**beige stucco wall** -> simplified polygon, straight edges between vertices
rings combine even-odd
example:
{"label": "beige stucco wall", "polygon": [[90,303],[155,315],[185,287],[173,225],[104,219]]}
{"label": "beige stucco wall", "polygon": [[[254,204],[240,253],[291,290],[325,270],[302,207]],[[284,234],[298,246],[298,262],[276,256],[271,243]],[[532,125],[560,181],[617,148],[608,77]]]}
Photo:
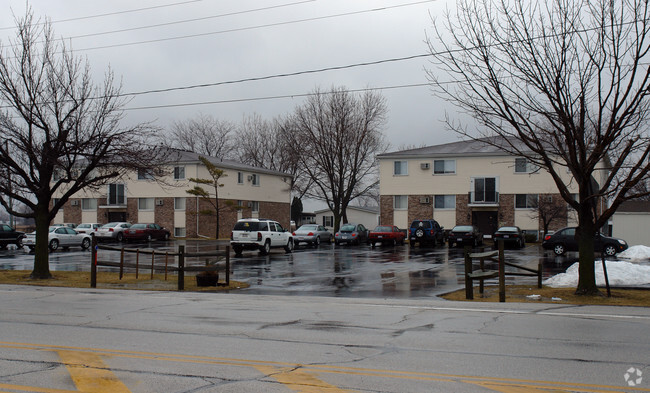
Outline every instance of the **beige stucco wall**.
{"label": "beige stucco wall", "polygon": [[630,246],[641,245],[650,246],[650,233],[647,229],[647,224],[650,219],[650,213],[615,213],[611,219],[613,236],[627,241]]}
{"label": "beige stucco wall", "polygon": [[408,210],[395,210],[394,213],[394,220],[393,225],[394,225],[402,229],[407,228],[408,228],[410,224],[408,221]]}
{"label": "beige stucco wall", "polygon": [[434,209],[434,213],[433,218],[442,226],[446,229],[452,229],[456,224],[456,209],[451,210],[445,209]]}

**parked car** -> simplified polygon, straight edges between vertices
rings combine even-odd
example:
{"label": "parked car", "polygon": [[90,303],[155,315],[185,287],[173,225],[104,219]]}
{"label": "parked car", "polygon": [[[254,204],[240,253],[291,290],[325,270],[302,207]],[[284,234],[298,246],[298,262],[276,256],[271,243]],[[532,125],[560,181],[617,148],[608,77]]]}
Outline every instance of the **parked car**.
{"label": "parked car", "polygon": [[335,235],[335,243],[336,245],[348,243],[353,244],[357,244],[366,243],[368,239],[368,231],[363,224],[347,223],[342,225],[339,231]]}
{"label": "parked car", "polygon": [[123,231],[124,240],[128,241],[133,240],[142,240],[151,241],[155,239],[160,240],[168,240],[171,235],[170,231],[163,227],[157,224],[153,223],[137,223],[132,225],[127,229]]}
{"label": "parked car", "polygon": [[332,242],[332,233],[325,228],[324,226],[315,224],[305,224],[300,227],[293,232],[294,244],[296,247],[301,243],[306,243],[317,247],[323,241],[330,243]]}
{"label": "parked car", "polygon": [[18,231],[6,224],[0,224],[0,249],[4,249],[10,244],[15,244],[19,248],[23,248],[23,240],[25,236],[25,232]]}
{"label": "parked car", "polygon": [[444,229],[436,220],[428,219],[423,220],[414,220],[411,224],[409,230],[409,239],[410,245],[414,246],[418,243],[422,246],[427,244],[435,246],[437,244],[445,244],[445,236]]}
{"label": "parked car", "polygon": [[116,240],[121,242],[124,237],[124,230],[128,229],[131,225],[131,223],[125,222],[112,222],[103,225],[95,232],[95,236],[96,236],[98,240]]}
{"label": "parked car", "polygon": [[[542,243],[543,249],[552,250],[557,255],[562,255],[567,251],[578,251],[578,242],[575,237],[576,231],[576,227],[566,227],[552,234],[546,235]],[[621,239],[605,236],[597,232],[595,239],[594,248],[596,252],[603,252],[608,256],[612,256],[627,249],[628,245],[626,241]]]}
{"label": "parked car", "polygon": [[[50,251],[54,251],[61,247],[65,249],[72,247],[80,247],[84,250],[88,249],[91,244],[91,236],[87,234],[79,233],[73,229],[66,226],[50,226],[48,234],[48,246]],[[33,232],[26,235],[22,243],[31,250],[34,250],[36,243],[36,232]]]}
{"label": "parked car", "polygon": [[368,240],[373,248],[378,242],[383,245],[385,244],[396,245],[397,243],[404,244],[406,234],[396,226],[378,226],[369,232],[368,236]]}
{"label": "parked car", "polygon": [[525,248],[525,231],[522,231],[519,227],[515,226],[505,226],[500,228],[493,234],[494,246],[495,250],[498,246],[498,241],[503,241],[505,246],[513,246],[519,248]]}
{"label": "parked car", "polygon": [[448,241],[449,247],[456,246],[470,245],[475,247],[483,244],[483,235],[481,231],[476,226],[472,225],[460,225],[455,227],[448,233]]}
{"label": "parked car", "polygon": [[77,232],[92,235],[103,225],[99,223],[82,223],[80,224],[74,228]]}
{"label": "parked car", "polygon": [[77,225],[78,224],[72,223],[56,223],[51,225],[52,226],[63,226],[75,229]]}
{"label": "parked car", "polygon": [[272,248],[278,248],[283,247],[287,253],[292,252],[294,245],[294,241],[292,233],[286,230],[276,221],[265,219],[243,219],[237,221],[231,233],[231,246],[236,254],[240,255],[243,250],[258,250],[263,254],[268,254]]}

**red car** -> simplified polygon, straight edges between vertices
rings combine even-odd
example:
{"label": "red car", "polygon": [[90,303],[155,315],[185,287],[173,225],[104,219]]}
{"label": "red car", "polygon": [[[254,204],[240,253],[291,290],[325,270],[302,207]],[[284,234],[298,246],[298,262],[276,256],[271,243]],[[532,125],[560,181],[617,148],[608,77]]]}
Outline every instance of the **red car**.
{"label": "red car", "polygon": [[403,244],[406,237],[406,232],[402,231],[396,226],[378,226],[369,232],[368,238],[368,242],[374,247],[377,242],[380,242],[382,245],[387,244],[393,245],[398,244]]}
{"label": "red car", "polygon": [[150,241],[155,239],[162,240],[168,240],[170,236],[170,231],[164,228],[157,224],[153,223],[137,223],[132,225],[127,229],[124,230],[123,234],[124,240],[128,241],[131,240],[143,240]]}

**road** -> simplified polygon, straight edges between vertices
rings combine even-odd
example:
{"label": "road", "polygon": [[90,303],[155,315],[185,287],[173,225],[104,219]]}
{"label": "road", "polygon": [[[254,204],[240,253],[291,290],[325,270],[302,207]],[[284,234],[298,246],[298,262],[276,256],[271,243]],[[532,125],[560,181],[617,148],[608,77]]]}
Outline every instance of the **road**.
{"label": "road", "polygon": [[[432,299],[377,299],[231,294],[177,293],[0,286],[0,392],[35,392],[52,393],[75,392],[369,392],[650,392],[650,308],[639,308],[537,304],[469,304]],[[629,386],[627,380],[640,384]]]}

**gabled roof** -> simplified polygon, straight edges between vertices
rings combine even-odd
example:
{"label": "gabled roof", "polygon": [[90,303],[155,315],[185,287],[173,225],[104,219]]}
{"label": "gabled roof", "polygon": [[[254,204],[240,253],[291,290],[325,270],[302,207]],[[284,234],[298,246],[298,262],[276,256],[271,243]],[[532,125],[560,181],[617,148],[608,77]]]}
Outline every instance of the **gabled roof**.
{"label": "gabled roof", "polygon": [[280,176],[292,177],[292,175],[287,173],[272,170],[240,163],[236,161],[218,158],[183,150],[168,148],[162,148],[161,150],[164,162],[168,164],[196,164],[200,163],[199,157],[206,157],[211,163],[220,168],[251,172],[265,174]]}
{"label": "gabled roof", "polygon": [[505,140],[499,136],[483,138],[473,140],[467,140],[406,150],[386,153],[377,156],[378,159],[393,158],[421,158],[444,157],[481,156],[499,156],[510,155],[497,146],[507,146]]}

